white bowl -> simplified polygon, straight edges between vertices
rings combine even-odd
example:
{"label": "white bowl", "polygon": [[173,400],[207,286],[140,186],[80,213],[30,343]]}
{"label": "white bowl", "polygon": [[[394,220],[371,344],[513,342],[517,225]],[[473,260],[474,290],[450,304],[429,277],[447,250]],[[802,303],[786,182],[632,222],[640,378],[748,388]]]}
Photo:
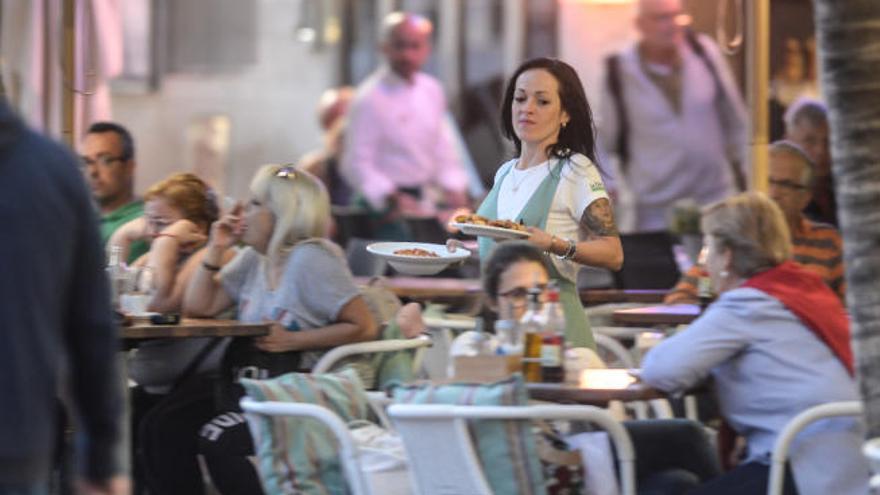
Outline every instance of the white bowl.
{"label": "white bowl", "polygon": [[[468,258],[471,253],[467,249],[457,248],[454,252],[450,252],[445,245],[439,244],[407,242],[381,242],[367,245],[367,251],[386,260],[395,270],[403,274],[416,275],[431,275],[439,273],[450,265]],[[428,257],[394,254],[397,251],[404,249],[413,249],[416,248],[423,249],[436,253],[438,257]]]}

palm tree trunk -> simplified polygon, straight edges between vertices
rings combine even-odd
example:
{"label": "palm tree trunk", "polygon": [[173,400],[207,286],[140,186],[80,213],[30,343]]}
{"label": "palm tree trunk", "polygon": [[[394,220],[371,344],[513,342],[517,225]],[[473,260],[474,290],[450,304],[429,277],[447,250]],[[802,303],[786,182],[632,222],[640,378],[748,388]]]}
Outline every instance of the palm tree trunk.
{"label": "palm tree trunk", "polygon": [[852,319],[852,341],[869,437],[880,436],[880,245],[880,126],[880,0],[814,0],[817,34],[822,64],[821,80],[829,111],[835,192],[838,203],[838,215],[844,242],[844,256],[848,286],[847,303]]}

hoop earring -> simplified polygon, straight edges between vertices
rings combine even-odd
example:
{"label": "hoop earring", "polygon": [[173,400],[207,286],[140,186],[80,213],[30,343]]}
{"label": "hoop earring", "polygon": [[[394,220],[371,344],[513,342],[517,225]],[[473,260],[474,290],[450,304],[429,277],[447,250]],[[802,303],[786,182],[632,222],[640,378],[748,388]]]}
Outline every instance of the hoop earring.
{"label": "hoop earring", "polygon": [[720,271],[720,274],[719,272],[720,277],[725,279],[729,277],[729,271],[725,269],[725,270]]}

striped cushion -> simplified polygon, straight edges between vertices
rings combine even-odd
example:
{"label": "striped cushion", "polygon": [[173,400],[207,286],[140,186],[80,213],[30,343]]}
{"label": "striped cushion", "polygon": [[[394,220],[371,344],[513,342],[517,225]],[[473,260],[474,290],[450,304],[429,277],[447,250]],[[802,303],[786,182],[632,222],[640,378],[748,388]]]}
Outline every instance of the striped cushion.
{"label": "striped cushion", "polygon": [[[350,493],[338,457],[338,448],[331,432],[315,420],[296,418],[270,418],[260,415],[257,421],[249,421],[258,461],[258,469],[265,494],[289,494],[314,493],[334,495]],[[346,422],[358,419],[369,419],[369,404],[360,380],[354,370],[346,369],[337,373],[316,375],[297,373],[286,374],[269,380],[242,379],[241,383],[250,397],[258,401],[303,402],[321,405],[331,410]]]}
{"label": "striped cushion", "polygon": [[[541,465],[529,423],[524,421],[496,420],[469,420],[469,429],[488,482],[494,493],[514,495],[537,495],[546,493]],[[438,404],[496,406],[522,406],[528,404],[528,398],[521,374],[515,374],[509,379],[489,384],[456,383],[443,385],[420,384],[396,386],[393,390],[394,401],[398,403],[419,404]]]}

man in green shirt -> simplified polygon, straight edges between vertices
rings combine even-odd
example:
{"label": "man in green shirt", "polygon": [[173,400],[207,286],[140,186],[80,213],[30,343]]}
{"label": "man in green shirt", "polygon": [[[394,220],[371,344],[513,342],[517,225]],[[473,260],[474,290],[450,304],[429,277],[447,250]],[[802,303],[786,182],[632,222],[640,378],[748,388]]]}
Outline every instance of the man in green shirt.
{"label": "man in green shirt", "polygon": [[[143,215],[143,202],[134,195],[135,153],[133,140],[129,131],[119,124],[108,122],[98,122],[90,126],[81,144],[81,167],[101,215],[101,239],[105,245],[113,233],[122,225]],[[139,241],[131,245],[127,262],[131,262],[148,251],[150,246],[145,242]]]}

